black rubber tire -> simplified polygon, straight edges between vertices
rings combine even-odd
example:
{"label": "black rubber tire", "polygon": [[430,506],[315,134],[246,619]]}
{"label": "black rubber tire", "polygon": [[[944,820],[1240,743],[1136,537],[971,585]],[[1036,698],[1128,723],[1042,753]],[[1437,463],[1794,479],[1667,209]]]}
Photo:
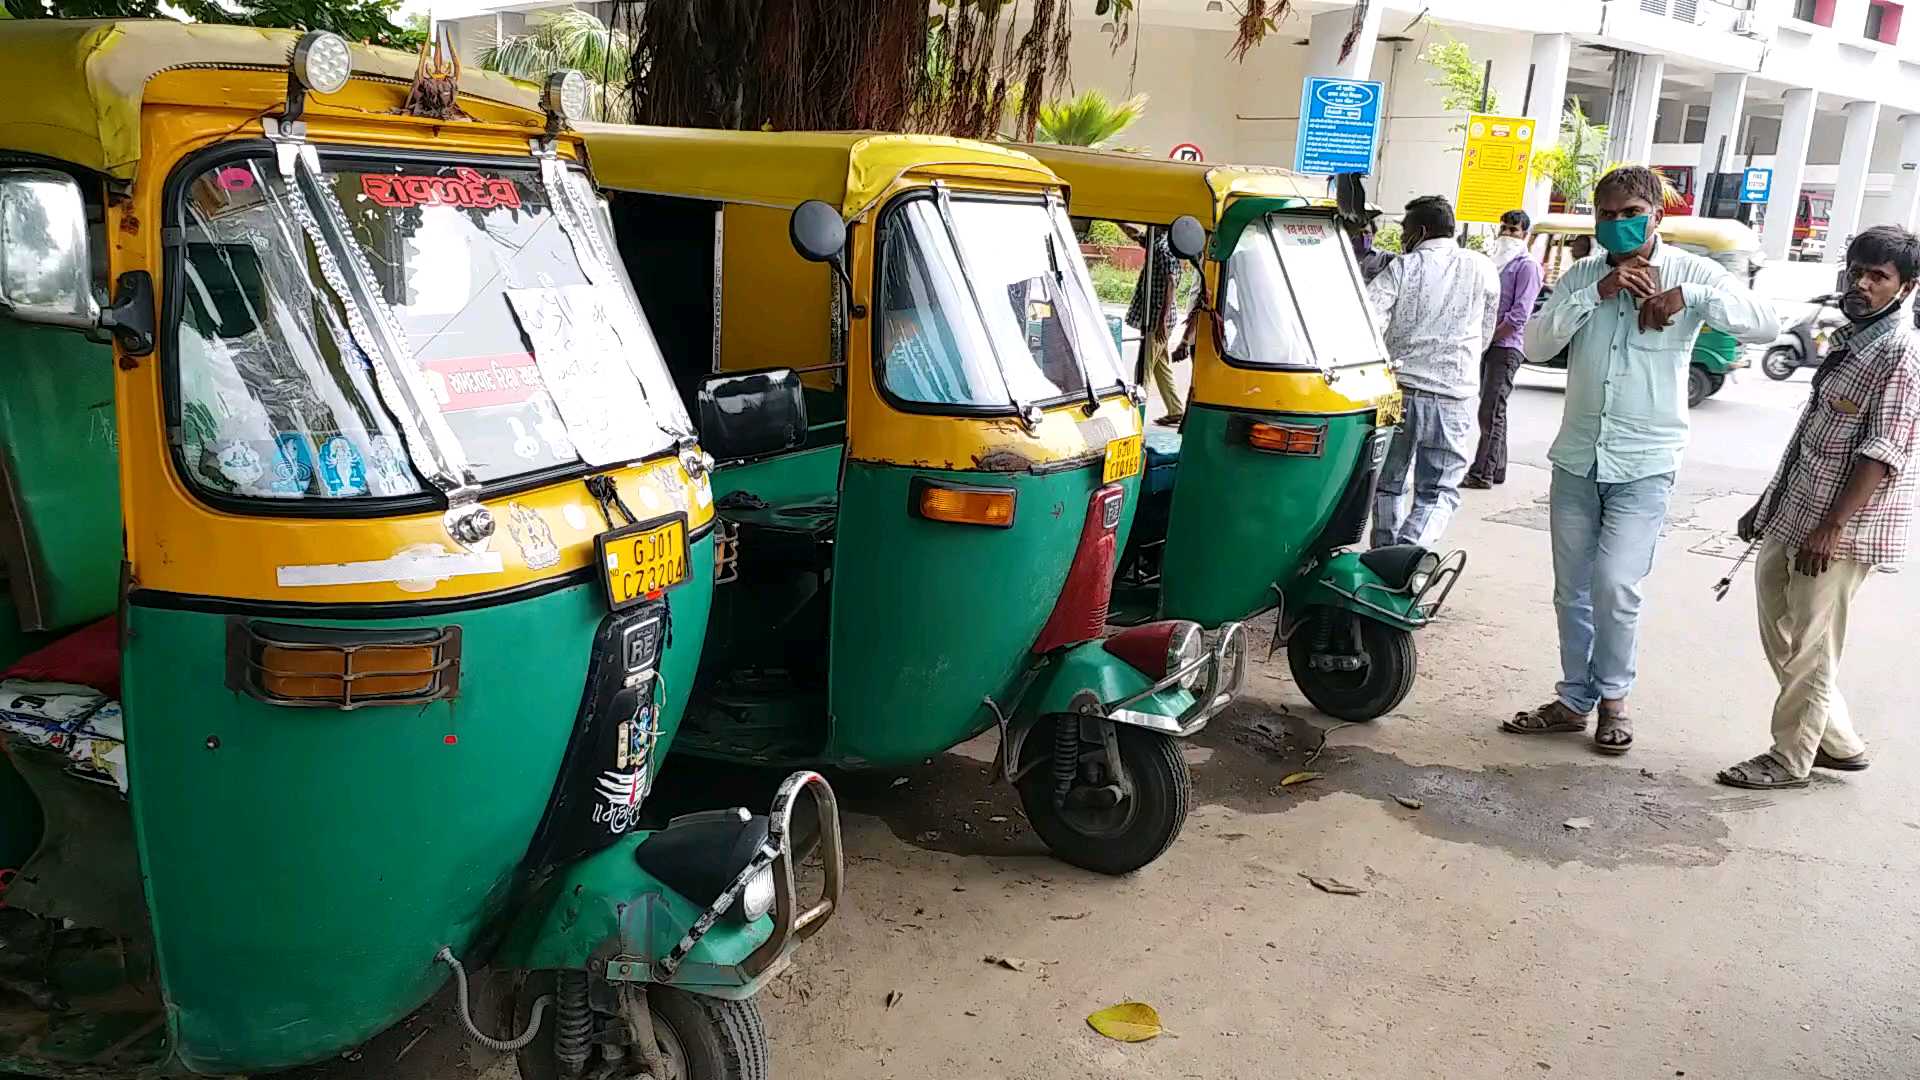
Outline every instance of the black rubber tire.
{"label": "black rubber tire", "polygon": [[1795,350],[1786,346],[1776,346],[1769,349],[1762,358],[1761,369],[1769,378],[1778,381],[1790,379],[1797,367]]}
{"label": "black rubber tire", "polygon": [[[1121,760],[1133,788],[1132,807],[1118,832],[1092,835],[1076,826],[1053,802],[1053,774],[1046,763],[1031,769],[1019,782],[1019,795],[1030,823],[1054,856],[1069,864],[1103,874],[1125,875],[1152,863],[1169,849],[1182,830],[1192,799],[1192,779],[1179,741],[1171,736],[1122,724],[1115,726]],[[1028,737],[1027,747],[1052,747],[1052,724],[1043,720]]]}
{"label": "black rubber tire", "polygon": [[1723,389],[1727,379],[1726,374],[1709,372],[1708,376],[1709,380],[1708,397],[1715,396]]}
{"label": "black rubber tire", "polygon": [[[648,988],[648,1006],[656,1026],[668,1026],[685,1057],[688,1080],[767,1080],[771,1075],[769,1046],[764,1023],[756,1002],[710,998],[655,984]],[[553,1053],[554,1012],[549,1007],[538,1035],[516,1054],[520,1080],[559,1080]],[[552,973],[537,972],[524,981],[515,1012],[523,1029],[534,997],[553,991]]]}
{"label": "black rubber tire", "polygon": [[[1312,608],[1288,638],[1288,661],[1293,680],[1307,700],[1323,713],[1343,721],[1369,722],[1396,709],[1411,691],[1417,675],[1417,652],[1412,632],[1342,610],[1318,607]],[[1347,620],[1359,620],[1362,644],[1369,658],[1368,666],[1358,673],[1321,671],[1311,667],[1311,655],[1322,626],[1334,619],[1343,620],[1332,625],[1333,641],[1350,640]]]}
{"label": "black rubber tire", "polygon": [[1688,372],[1688,404],[1690,408],[1699,406],[1712,392],[1711,377],[1705,369],[1698,365],[1690,365]]}

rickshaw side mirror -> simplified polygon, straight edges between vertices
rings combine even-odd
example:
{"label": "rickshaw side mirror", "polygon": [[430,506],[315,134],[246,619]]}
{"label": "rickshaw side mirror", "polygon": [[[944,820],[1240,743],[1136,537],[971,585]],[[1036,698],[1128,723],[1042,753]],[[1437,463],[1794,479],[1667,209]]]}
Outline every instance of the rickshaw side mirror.
{"label": "rickshaw side mirror", "polygon": [[1170,224],[1169,245],[1175,256],[1197,266],[1204,252],[1206,244],[1206,231],[1199,221],[1191,215],[1181,215]]}
{"label": "rickshaw side mirror", "polygon": [[771,369],[754,372],[713,376],[701,382],[696,396],[701,446],[719,461],[730,461],[757,458],[804,446],[807,438],[808,424],[803,385],[798,374],[789,369]]}
{"label": "rickshaw side mirror", "polygon": [[79,184],[68,174],[46,169],[0,169],[0,310],[20,322],[89,330],[100,326],[100,311],[92,291],[92,274],[85,201]]}
{"label": "rickshaw side mirror", "polygon": [[790,220],[790,238],[796,252],[807,261],[819,263],[832,263],[837,261],[845,250],[847,239],[847,228],[839,213],[831,205],[819,200],[808,200],[795,207]]}

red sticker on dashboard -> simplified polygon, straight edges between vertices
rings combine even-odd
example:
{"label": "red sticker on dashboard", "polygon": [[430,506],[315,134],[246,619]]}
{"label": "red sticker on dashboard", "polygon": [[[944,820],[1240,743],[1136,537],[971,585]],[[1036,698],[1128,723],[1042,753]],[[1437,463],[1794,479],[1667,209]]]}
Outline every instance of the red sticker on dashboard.
{"label": "red sticker on dashboard", "polygon": [[363,193],[377,204],[385,207],[406,208],[428,205],[443,205],[469,209],[520,208],[521,200],[517,185],[510,179],[485,177],[473,168],[456,168],[453,176],[438,175],[362,174],[361,185]]}

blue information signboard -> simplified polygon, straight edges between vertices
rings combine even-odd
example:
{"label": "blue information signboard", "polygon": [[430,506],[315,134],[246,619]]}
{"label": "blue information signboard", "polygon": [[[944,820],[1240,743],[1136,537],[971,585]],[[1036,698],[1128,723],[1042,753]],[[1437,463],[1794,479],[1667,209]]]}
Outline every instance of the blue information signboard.
{"label": "blue information signboard", "polygon": [[1373,169],[1383,90],[1381,82],[1319,77],[1304,79],[1295,160],[1295,171],[1320,174],[1371,173]]}
{"label": "blue information signboard", "polygon": [[1739,199],[1740,203],[1765,203],[1769,200],[1772,176],[1772,168],[1750,168],[1745,169],[1743,173]]}

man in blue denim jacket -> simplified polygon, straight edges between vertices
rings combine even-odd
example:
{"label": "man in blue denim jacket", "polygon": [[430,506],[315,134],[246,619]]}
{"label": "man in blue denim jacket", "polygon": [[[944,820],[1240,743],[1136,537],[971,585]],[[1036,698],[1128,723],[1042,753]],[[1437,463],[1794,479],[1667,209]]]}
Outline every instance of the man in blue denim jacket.
{"label": "man in blue denim jacket", "polygon": [[1635,678],[1635,648],[1642,582],[1650,569],[1682,452],[1688,440],[1687,372],[1694,338],[1703,324],[1727,332],[1742,342],[1766,343],[1780,330],[1775,313],[1718,264],[1661,242],[1655,233],[1663,215],[1664,185],[1652,169],[1626,165],[1610,172],[1595,186],[1596,239],[1607,254],[1583,259],[1565,272],[1548,302],[1526,327],[1524,353],[1537,363],[1569,348],[1567,392],[1560,431],[1551,448],[1550,524],[1562,677],[1553,700],[1502,723],[1503,730],[1518,734],[1581,732],[1597,707],[1596,749],[1624,753],[1634,740],[1626,702]]}

